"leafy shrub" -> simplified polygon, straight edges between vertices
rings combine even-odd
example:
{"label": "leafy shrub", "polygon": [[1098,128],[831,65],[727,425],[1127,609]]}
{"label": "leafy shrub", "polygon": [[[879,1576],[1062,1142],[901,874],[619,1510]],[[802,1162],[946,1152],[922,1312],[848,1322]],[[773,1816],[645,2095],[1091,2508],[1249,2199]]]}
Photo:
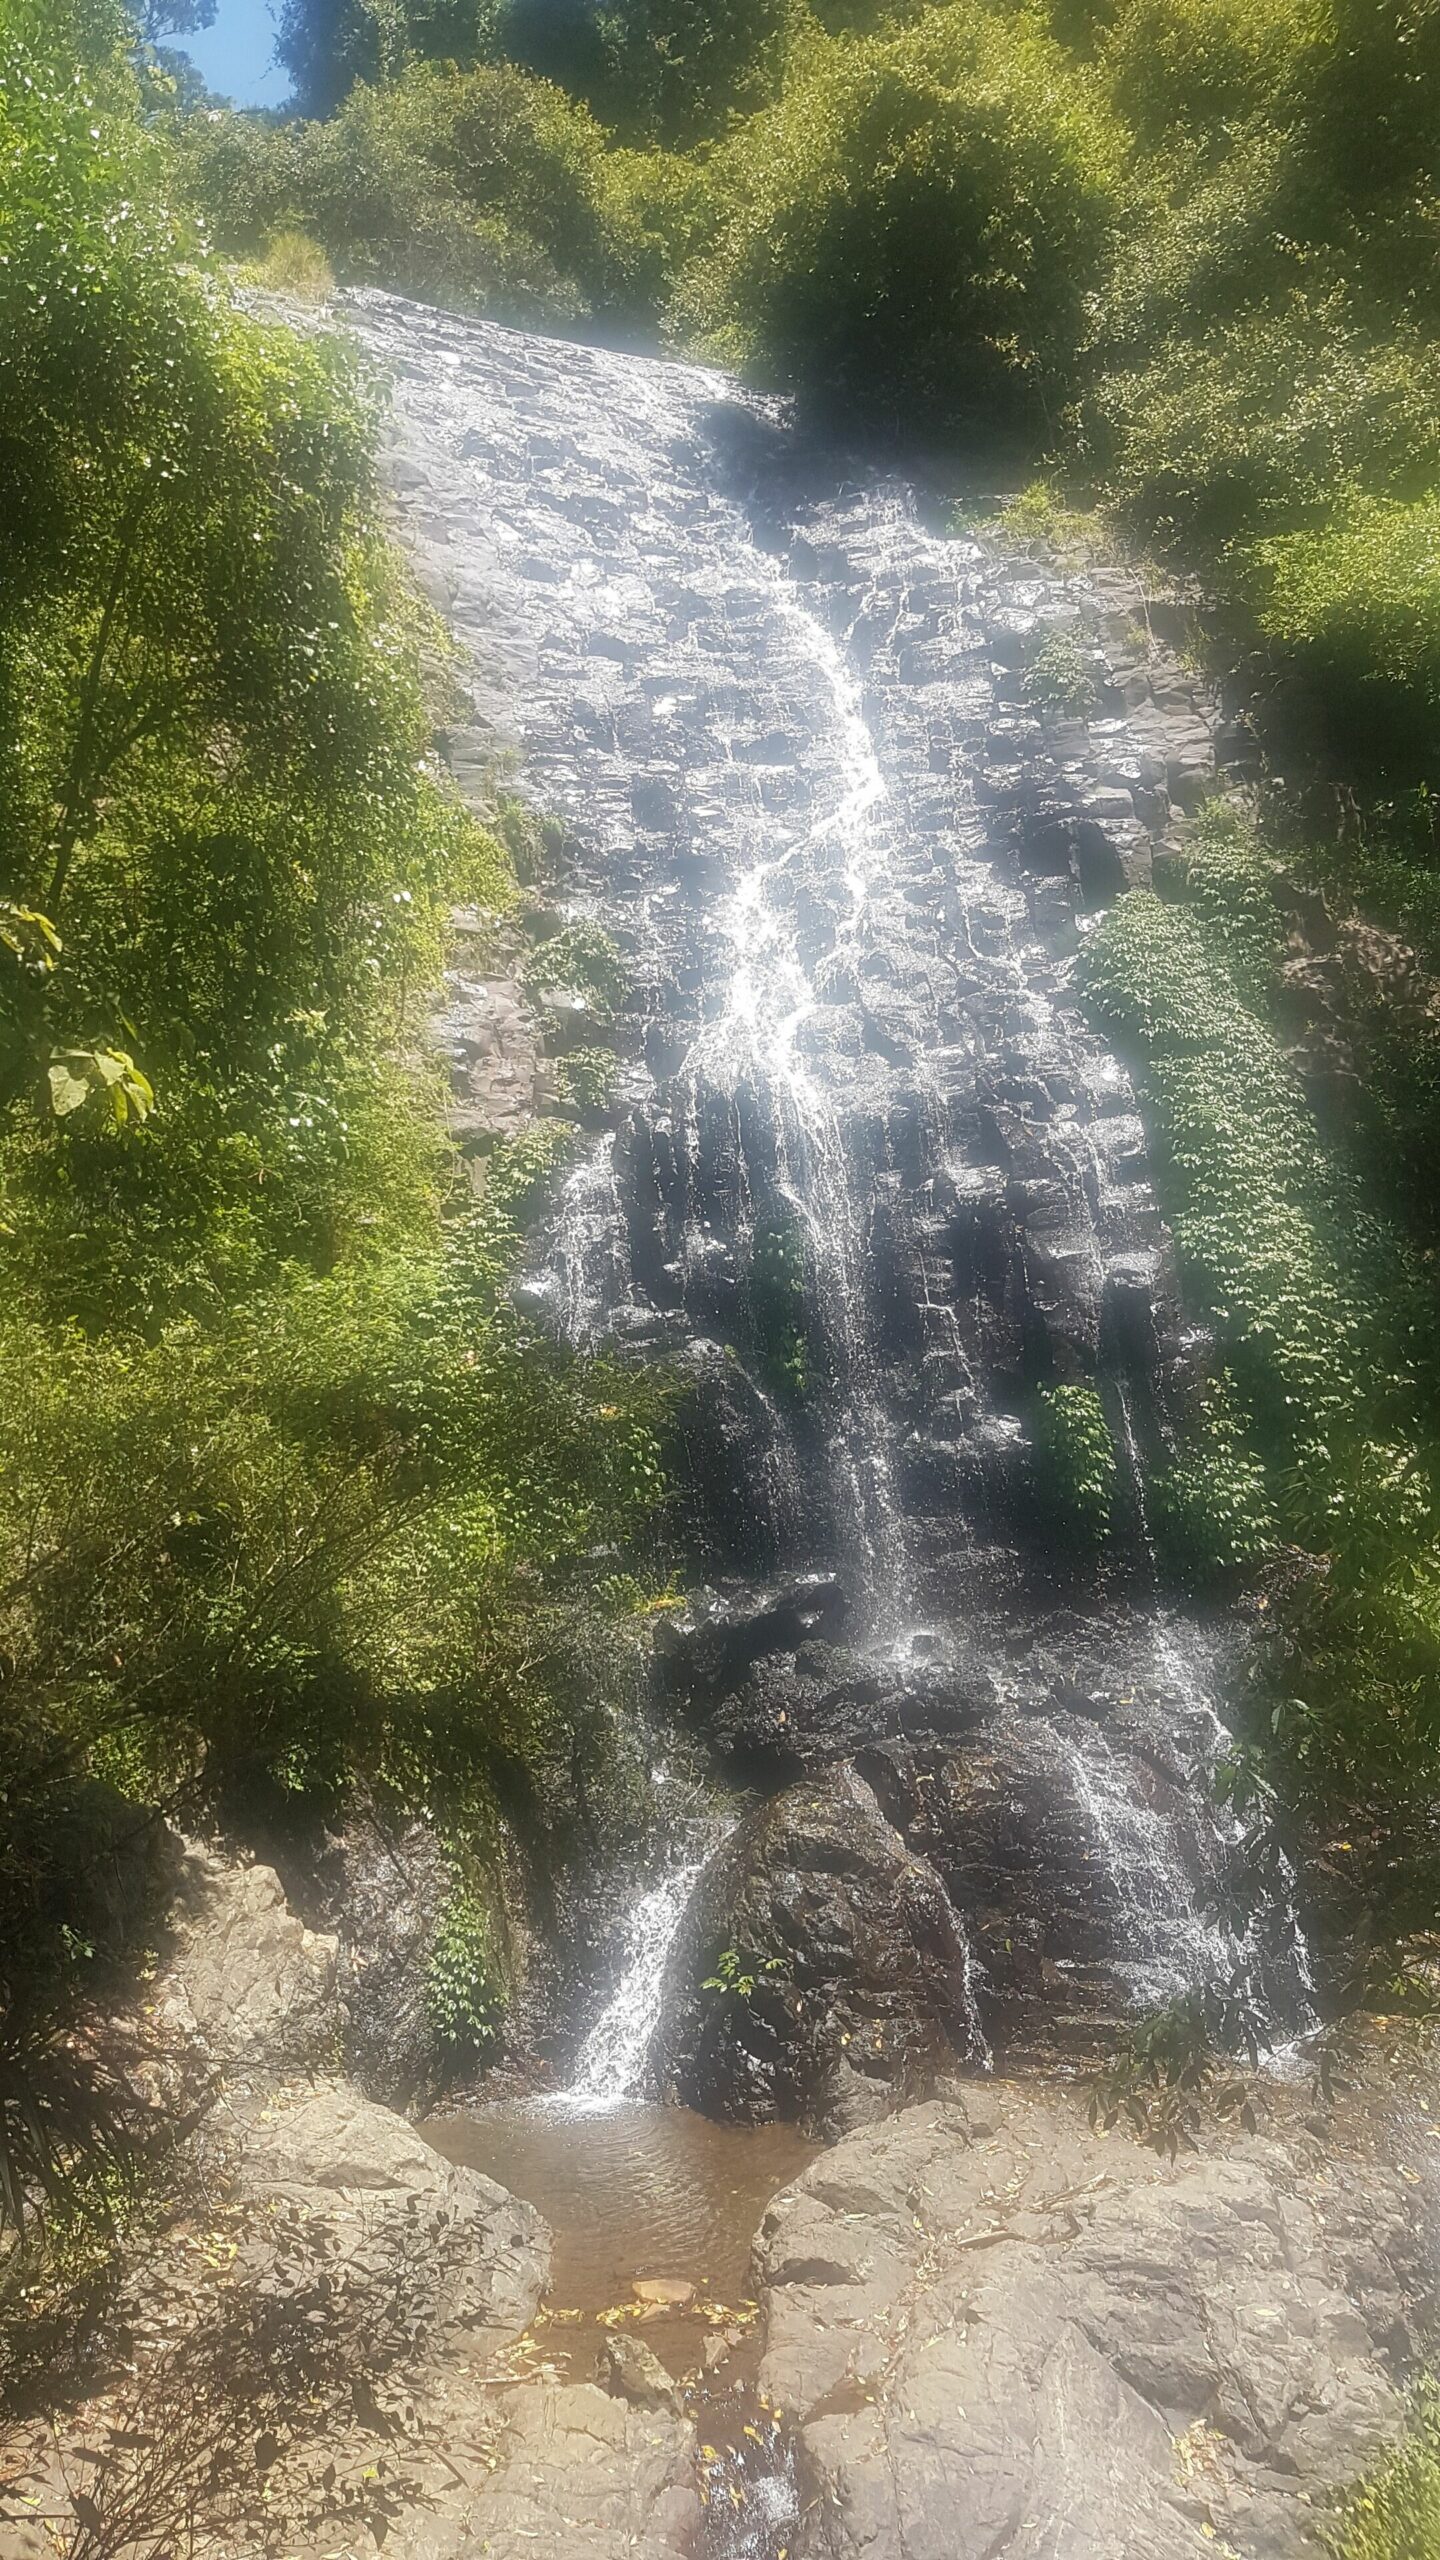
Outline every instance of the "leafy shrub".
{"label": "leafy shrub", "polygon": [[1069,505],[1054,483],[1044,478],[1031,481],[1001,512],[999,522],[1006,536],[1012,541],[1050,555],[1066,568],[1084,568],[1103,546],[1103,535],[1095,515]]}
{"label": "leafy shrub", "polygon": [[23,2240],[34,2210],[85,2200],[107,2220],[132,2187],[139,2155],[143,2111],[127,2083],[115,2072],[81,2051],[51,2021],[28,2015],[28,1998],[9,2002],[0,2025],[0,2236],[9,2228]]}
{"label": "leafy shrub", "polygon": [[702,1991],[749,2003],[767,1978],[785,1970],[783,1959],[777,1956],[765,1957],[745,1953],[733,1947],[725,1947],[714,1958],[715,1971],[701,1982]]}
{"label": "leafy shrub", "polygon": [[1227,128],[1255,114],[1297,77],[1316,16],[1303,0],[1122,0],[1103,43],[1102,70],[1117,104],[1146,148],[1171,149],[1186,141],[1222,144]]}
{"label": "leafy shrub", "polygon": [[[1170,296],[1146,319],[1146,333],[1160,338],[1133,367],[1117,367],[1103,378],[1094,397],[1109,494],[1122,520],[1159,548],[1245,588],[1246,560],[1227,560],[1227,547],[1260,542],[1326,516],[1359,481],[1406,491],[1425,481],[1440,450],[1440,353],[1409,326],[1380,335],[1372,310],[1358,310],[1349,291],[1319,292],[1298,278],[1285,295],[1256,310],[1178,330]],[[1181,306],[1211,300],[1207,278],[1188,278]]]}
{"label": "leafy shrub", "polygon": [[930,14],[895,36],[816,42],[803,54],[782,100],[739,129],[710,162],[718,209],[717,245],[684,276],[677,308],[720,352],[762,373],[858,408],[970,428],[1036,417],[1073,367],[1087,331],[1086,296],[1097,276],[1116,207],[1117,148],[1111,131],[1052,44],[1023,20],[959,4]]}
{"label": "leafy shrub", "polygon": [[1174,2162],[1182,2149],[1195,2151],[1204,2122],[1218,2118],[1254,2133],[1258,2124],[1250,2090],[1234,2070],[1229,2057],[1239,2048],[1255,2066],[1266,2023],[1251,2007],[1243,1985],[1239,1990],[1196,1993],[1180,1999],[1140,2020],[1092,2086],[1088,2112],[1092,2129],[1109,2133],[1123,2120],[1150,2149]]}
{"label": "leafy shrub", "polygon": [[1278,1531],[1263,1461],[1246,1444],[1243,1419],[1231,1383],[1224,1378],[1209,1389],[1196,1422],[1168,1466],[1153,1480],[1152,1497],[1157,1530],[1172,1561],[1184,1579],[1198,1582],[1253,1570],[1274,1548]]}
{"label": "leafy shrub", "polygon": [[1098,1390],[1091,1387],[1063,1385],[1040,1390],[1034,1434],[1036,1464],[1041,1492],[1073,1534],[1085,1542],[1095,1543],[1108,1536],[1119,1473],[1116,1449]]}
{"label": "leafy shrub", "polygon": [[540,997],[564,991],[583,994],[597,1020],[606,1021],[620,1004],[628,984],[624,967],[612,938],[601,927],[584,922],[566,927],[537,944],[526,957],[521,975],[530,994]]}
{"label": "leafy shrub", "polygon": [[324,301],[334,289],[335,278],[325,251],[301,230],[286,227],[273,234],[253,272],[255,281],[270,291],[304,301]]}
{"label": "leafy shrub", "polygon": [[1261,628],[1287,648],[1306,648],[1315,662],[1353,688],[1398,687],[1413,690],[1430,714],[1440,700],[1440,500],[1429,497],[1413,502],[1372,496],[1357,500],[1321,531],[1288,534],[1258,546]]}
{"label": "leafy shrub", "polygon": [[435,2030],[450,2047],[473,2054],[481,2054],[495,2042],[501,2001],[493,1980],[489,1944],[489,1918],[483,1902],[462,1876],[457,1874],[439,1918],[429,1956],[426,1979],[427,2006]]}
{"label": "leafy shrub", "polygon": [[603,65],[597,101],[610,122],[624,134],[682,148],[722,129],[732,114],[758,105],[777,87],[783,71],[792,16],[789,0],[730,0],[725,8],[709,6],[709,0],[605,0],[598,13]]}
{"label": "leafy shrub", "polygon": [[224,250],[263,261],[275,239],[299,227],[319,244],[344,282],[369,282],[524,323],[572,323],[593,311],[656,309],[675,259],[697,236],[701,181],[687,163],[607,150],[607,138],[589,111],[551,83],[505,63],[480,63],[466,71],[422,60],[379,87],[357,81],[328,122],[261,123],[247,114],[182,115],[173,124],[191,190]]}
{"label": "leafy shrub", "polygon": [[807,1285],[807,1262],[803,1234],[798,1217],[782,1208],[757,1219],[751,1253],[749,1285],[758,1367],[765,1383],[784,1398],[803,1399],[812,1382]]}
{"label": "leafy shrub", "polygon": [[1074,632],[1066,629],[1051,629],[1029,656],[1024,679],[1025,702],[1038,711],[1067,718],[1089,718],[1100,707],[1101,689],[1092,658]]}

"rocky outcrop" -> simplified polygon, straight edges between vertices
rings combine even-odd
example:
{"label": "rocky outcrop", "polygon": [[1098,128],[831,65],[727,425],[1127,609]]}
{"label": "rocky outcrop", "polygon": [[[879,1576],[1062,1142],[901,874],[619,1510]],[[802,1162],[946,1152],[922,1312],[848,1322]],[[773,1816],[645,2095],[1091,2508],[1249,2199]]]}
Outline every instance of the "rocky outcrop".
{"label": "rocky outcrop", "polygon": [[173,1898],[165,1918],[166,1956],[150,2002],[157,2029],[168,2042],[224,2081],[263,2086],[296,2071],[332,2071],[339,2060],[341,2021],[338,1993],[338,1948],[335,1936],[308,1930],[292,1912],[273,1868],[242,1862],[200,1843],[176,1844]]}
{"label": "rocky outcrop", "polygon": [[336,1938],[343,2069],[367,2095],[390,2107],[423,2108],[440,2095],[450,2060],[437,2033],[428,1999],[428,1972],[435,1936],[452,1882],[435,1830],[422,1820],[385,1816],[375,1808],[358,1805],[313,1848],[307,1842],[299,1860],[306,1900],[333,1930]]}
{"label": "rocky outcrop", "polygon": [[[106,2317],[68,2377],[73,2404],[7,2447],[7,2475],[22,2479],[28,2525],[13,2543],[17,2560],[43,2554],[79,2525],[129,2546],[199,2538],[240,2554],[273,2551],[282,2518],[287,2549],[332,2550],[340,2528],[417,2560],[460,2551],[466,2502],[489,2477],[501,2412],[486,2384],[535,2312],[549,2276],[549,2231],[537,2211],[479,2172],[446,2161],[403,2119],[336,2074],[343,2009],[335,1936],[306,1929],[289,1908],[274,1870],[169,1837],[162,1843],[174,1894],[158,1917],[161,1957],[153,1979],[109,2030],[116,2059],[183,2121],[181,2147],[160,2157],[166,2209],[117,2244]],[[651,2452],[622,2429],[616,2465],[633,2449],[640,2481]],[[640,2490],[614,2489],[616,2515],[642,2512]]]}
{"label": "rocky outcrop", "polygon": [[1078,2091],[1012,2082],[923,2106],[841,2143],[773,2202],[756,2243],[768,2311],[762,2387],[798,2421],[805,2513],[793,2560],[851,2560],[902,2551],[908,2560],[1175,2559],[1223,2546],[1254,2560],[1287,2560],[1307,2547],[1315,2499],[1360,2471],[1402,2416],[1398,2362],[1414,2343],[1410,2312],[1427,2287],[1412,2172],[1319,2145],[1292,2109],[1285,2129],[1171,2163],[1123,2135],[1095,2137]]}
{"label": "rocky outcrop", "polygon": [[818,2130],[841,2131],[884,2112],[949,2060],[979,2057],[967,1941],[935,1870],[910,1851],[855,1768],[844,1766],[778,1796],[742,1827],[711,1864],[684,1917],[667,1969],[663,2017],[652,2050],[662,2085],[671,2096],[711,2114],[757,2121],[783,2116]]}
{"label": "rocky outcrop", "polygon": [[[1128,2016],[1203,1983],[1249,1974],[1284,2016],[1303,2012],[1303,1966],[1283,1877],[1266,1868],[1266,1842],[1218,1815],[1206,1779],[1219,1731],[1209,1697],[1218,1674],[1184,1628],[1114,1607],[1102,1621],[1039,1615],[1002,1650],[932,1633],[888,1649],[844,1646],[817,1632],[795,1639],[787,1587],[743,1586],[687,1614],[669,1644],[663,1669],[685,1716],[739,1780],[780,1791],[742,1824],[706,1875],[673,1948],[657,2055],[668,2086],[692,2103],[733,2115],[787,2113],[833,2130],[901,2101],[941,2056],[995,2057],[1003,2067],[1096,2059]],[[756,1987],[746,2000],[703,1990],[727,1948]]]}
{"label": "rocky outcrop", "polygon": [[[1081,1005],[1073,963],[1094,910],[1142,882],[1238,745],[1177,649],[1182,625],[1133,576],[1020,553],[1011,538],[947,538],[921,494],[814,445],[786,411],[700,370],[537,340],[365,295],[345,312],[395,385],[396,519],[428,591],[443,599],[476,715],[452,740],[462,792],[484,792],[484,741],[523,749],[524,787],[561,829],[566,910],[611,934],[624,962],[615,1097],[559,1191],[523,1288],[526,1310],[583,1350],[676,1364],[687,1542],[711,1584],[666,1638],[661,1698],[748,1795],[812,1786],[796,1842],[797,1796],[730,1849],[707,1890],[661,2057],[672,2087],[728,2111],[785,2106],[832,2124],[905,2092],[928,2057],[976,2042],[952,1983],[968,1941],[981,2031],[1000,2056],[1076,2054],[1123,2012],[1210,1985],[1242,1955],[1286,2020],[1288,1989],[1229,1906],[1246,1849],[1215,1810],[1203,1631],[1150,1624],[1145,1477],[1171,1450],[1207,1356],[1185,1319],[1132,1084]],[[1038,1419],[1055,1384],[1092,1389],[1114,1466],[1113,1537],[1075,1532]],[[777,1968],[744,2004],[701,1993],[714,1960],[748,1933]],[[547,1933],[585,1959],[615,1942],[575,1894],[546,1914]],[[850,1858],[860,1914],[849,1944],[825,1867]],[[887,1877],[925,1905],[879,1914]]]}
{"label": "rocky outcrop", "polygon": [[277,2094],[266,2108],[240,2124],[228,2116],[211,2128],[208,2149],[236,2202],[265,2210],[284,2203],[305,2217],[322,2218],[337,2241],[345,2283],[362,2285],[383,2263],[403,2253],[413,2298],[411,2315],[432,2349],[476,2355],[523,2330],[537,2307],[549,2271],[549,2234],[538,2211],[480,2173],[445,2161],[399,2115],[367,2100],[343,2081]]}
{"label": "rocky outcrop", "polygon": [[668,2409],[641,2409],[590,2384],[520,2389],[510,2400],[507,2428],[498,2445],[495,2476],[467,2515],[463,2548],[467,2553],[509,2560],[531,2553],[552,2560],[689,2560],[700,2518],[693,2468],[694,2436],[689,2424]]}

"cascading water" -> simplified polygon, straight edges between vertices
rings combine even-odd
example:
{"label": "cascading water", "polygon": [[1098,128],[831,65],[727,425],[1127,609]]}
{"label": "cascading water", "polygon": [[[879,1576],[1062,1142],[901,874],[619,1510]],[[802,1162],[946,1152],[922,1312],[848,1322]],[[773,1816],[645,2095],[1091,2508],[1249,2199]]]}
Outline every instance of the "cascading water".
{"label": "cascading water", "polygon": [[[1171,1436],[1193,1366],[1129,1081],[1080,1014],[1072,978],[1089,911],[1144,877],[1197,721],[1159,685],[1117,675],[1100,716],[1044,726],[1025,699],[1032,639],[1076,611],[1063,580],[928,531],[912,494],[808,450],[784,413],[707,371],[540,340],[362,294],[346,316],[392,379],[401,526],[469,664],[474,718],[450,737],[460,779],[515,751],[528,796],[567,830],[563,912],[613,933],[633,986],[619,1106],[565,1180],[530,1293],[576,1347],[673,1360],[694,1391],[693,1539],[713,1577],[833,1572],[849,1606],[845,1630],[758,1639],[725,1688],[697,1673],[684,1704],[747,1785],[806,1781],[805,1821],[837,1821],[831,1767],[864,1764],[852,1818],[894,1842],[918,1979],[972,1985],[996,2048],[1025,2054],[1101,2015],[1204,1985],[1249,1962],[1278,2011],[1304,1994],[1293,1914],[1239,1915],[1251,1843],[1211,1797],[1217,1733],[1205,1645],[1176,1619],[1162,1656],[1144,1524],[1144,1476]],[[1063,1559],[1037,1487],[1030,1429],[1039,1390],[1057,1381],[1101,1392],[1134,1490],[1132,1530],[1102,1574]],[[682,1873],[641,1898],[617,1993],[576,2062],[571,2098],[592,2105],[640,2084],[669,1935],[684,1954]],[[878,2071],[887,2030],[878,2009],[860,2042]],[[956,2049],[979,2056],[979,2022],[957,2022]]]}
{"label": "cascading water", "polygon": [[622,1971],[615,1992],[579,2049],[570,2083],[554,2102],[579,2111],[617,2106],[645,2094],[647,2052],[659,2017],[665,1962],[680,1919],[701,1869],[699,1863],[670,1873],[636,1903],[627,1928]]}

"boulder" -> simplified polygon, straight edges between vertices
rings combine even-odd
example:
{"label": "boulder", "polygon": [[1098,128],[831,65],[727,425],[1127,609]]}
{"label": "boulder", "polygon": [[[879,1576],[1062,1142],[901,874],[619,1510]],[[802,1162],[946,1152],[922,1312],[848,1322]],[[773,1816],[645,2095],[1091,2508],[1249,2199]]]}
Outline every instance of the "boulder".
{"label": "boulder", "polygon": [[421,1820],[388,1821],[375,1810],[360,1810],[326,1840],[309,1882],[338,1938],[343,2065],[366,2095],[392,2107],[424,2108],[444,2086],[448,2060],[430,2015],[427,1984],[431,1949],[450,1887],[450,1875],[435,1832]]}
{"label": "boulder", "polygon": [[1254,2560],[1284,2560],[1310,2547],[1315,2499],[1362,2470],[1403,2414],[1392,2365],[1414,2263],[1413,2198],[1397,2169],[1333,2155],[1297,2136],[1258,2136],[1169,2164],[1125,2135],[1094,2136],[1079,2091],[1030,2083],[967,2092],[965,2103],[931,2103],[846,2139],[771,2204],[756,2245],[768,2310],[761,2388],[798,2420],[805,2513],[793,2560],[848,2560],[893,2551],[921,2560],[1175,2560],[1225,2547]]}
{"label": "boulder", "polygon": [[756,2121],[787,2117],[819,2130],[840,2130],[884,2112],[944,2063],[980,2053],[965,1932],[933,1867],[911,1852],[854,1766],[843,1764],[788,1790],[740,1826],[702,1878],[672,1948],[653,2057],[667,2095],[716,2116]]}
{"label": "boulder", "polygon": [[242,2205],[291,2208],[303,2221],[325,2222],[351,2286],[390,2263],[403,2265],[416,2331],[450,2333],[473,2352],[514,2334],[531,2319],[546,2284],[549,2262],[549,2231],[536,2209],[479,2172],[446,2162],[400,2117],[337,2080],[295,2092],[281,2091],[246,2120],[223,2120],[210,2131],[209,2148],[222,2160],[233,2198]]}
{"label": "boulder", "polygon": [[307,1929],[289,1909],[276,1871],[262,1864],[245,1864],[198,1843],[184,1843],[178,1852],[175,1890],[167,1921],[167,1946],[152,2001],[155,2025],[199,2066],[229,2080],[261,2086],[294,2071],[331,2071],[339,2058],[341,2027],[336,1938]]}

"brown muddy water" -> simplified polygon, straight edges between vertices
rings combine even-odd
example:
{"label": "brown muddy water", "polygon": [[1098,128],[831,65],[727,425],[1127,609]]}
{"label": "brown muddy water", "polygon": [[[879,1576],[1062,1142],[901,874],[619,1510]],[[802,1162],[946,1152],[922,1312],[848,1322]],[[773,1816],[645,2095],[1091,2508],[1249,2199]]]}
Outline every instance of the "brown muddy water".
{"label": "brown muddy water", "polygon": [[[710,2338],[727,2338],[732,2350],[723,2379],[748,2378],[754,2325],[750,2264],[751,2241],[770,2198],[814,2157],[817,2147],[788,2126],[748,2128],[717,2124],[682,2108],[627,2104],[591,2110],[529,2100],[430,2120],[420,2129],[445,2158],[481,2171],[539,2208],[554,2237],[551,2286],[540,2324],[546,2356],[577,2379],[590,2378],[604,2333],[615,2329],[641,2338],[678,2379],[698,2370]],[[694,2287],[686,2302],[645,2306],[632,2290],[637,2283]]]}

